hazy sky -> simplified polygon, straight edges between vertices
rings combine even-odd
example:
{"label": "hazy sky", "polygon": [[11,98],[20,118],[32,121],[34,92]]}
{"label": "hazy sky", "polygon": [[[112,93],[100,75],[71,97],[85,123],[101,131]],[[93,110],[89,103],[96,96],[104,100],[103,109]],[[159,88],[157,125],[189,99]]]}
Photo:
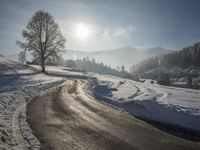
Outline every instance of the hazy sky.
{"label": "hazy sky", "polygon": [[[148,47],[159,46],[172,49],[177,49],[191,44],[200,40],[200,0],[0,0],[0,51],[4,54],[10,54],[19,52],[20,48],[15,43],[16,40],[21,39],[21,32],[25,27],[28,21],[35,11],[42,9],[48,11],[54,18],[57,23],[58,23],[63,34],[67,38],[66,48],[84,50],[90,51],[95,50],[111,49],[125,46],[140,47]],[[87,30],[88,34],[85,38],[80,38],[77,33],[79,23],[83,25],[83,30]]]}

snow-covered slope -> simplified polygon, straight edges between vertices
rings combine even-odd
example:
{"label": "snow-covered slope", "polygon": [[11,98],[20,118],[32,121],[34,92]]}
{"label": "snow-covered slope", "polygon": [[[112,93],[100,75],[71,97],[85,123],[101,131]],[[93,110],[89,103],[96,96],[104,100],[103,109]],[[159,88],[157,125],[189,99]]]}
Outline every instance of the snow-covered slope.
{"label": "snow-covered slope", "polygon": [[195,90],[179,88],[169,87],[160,85],[155,82],[152,83],[151,80],[148,80],[143,83],[133,81],[119,78],[116,77],[99,75],[90,73],[90,77],[91,75],[97,79],[91,81],[89,87],[92,88],[94,95],[99,99],[105,101],[126,111],[132,115],[169,124],[176,125],[186,128],[200,131],[200,90]]}
{"label": "snow-covered slope", "polygon": [[51,82],[56,81],[61,79],[62,78],[54,77],[50,77],[45,74],[39,73],[39,69],[14,61],[3,57],[0,57],[0,93],[5,92],[12,91],[21,88],[25,86],[34,85],[46,82]]}
{"label": "snow-covered slope", "polygon": [[28,66],[16,61],[14,61],[10,59],[3,57],[0,56],[0,74],[1,76],[5,75],[9,75],[13,74],[11,75],[22,74],[30,74],[36,72],[37,70],[29,66]]}

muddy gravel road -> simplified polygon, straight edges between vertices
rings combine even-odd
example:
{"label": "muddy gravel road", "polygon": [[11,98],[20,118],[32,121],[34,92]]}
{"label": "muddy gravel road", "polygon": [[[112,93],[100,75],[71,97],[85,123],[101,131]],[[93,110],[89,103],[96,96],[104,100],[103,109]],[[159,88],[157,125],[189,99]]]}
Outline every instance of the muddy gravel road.
{"label": "muddy gravel road", "polygon": [[138,150],[142,149],[147,150],[187,150],[191,149],[200,150],[200,143],[184,139],[165,132],[147,123],[137,119],[119,110],[104,104],[96,100],[85,91],[84,84],[85,81],[79,80],[68,80],[65,85],[61,87],[57,90],[34,100],[28,104],[27,111],[27,118],[35,136],[41,141],[41,149],[73,150]]}

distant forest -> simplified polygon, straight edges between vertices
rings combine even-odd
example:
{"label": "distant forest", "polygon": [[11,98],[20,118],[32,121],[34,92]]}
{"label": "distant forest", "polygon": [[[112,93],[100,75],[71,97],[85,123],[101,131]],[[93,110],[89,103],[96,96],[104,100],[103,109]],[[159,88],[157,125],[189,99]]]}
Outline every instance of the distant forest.
{"label": "distant forest", "polygon": [[[119,67],[116,69],[111,68],[111,66],[106,65],[102,63],[97,63],[94,58],[90,59],[88,58],[90,57],[86,57],[82,59],[72,60],[65,60],[60,56],[56,58],[52,57],[49,57],[45,62],[46,65],[51,65],[53,66],[58,65],[68,67],[73,69],[82,71],[93,72],[101,74],[111,75],[120,77],[130,79],[135,79],[133,80],[139,79],[132,75],[125,70],[125,66],[123,65],[120,67]],[[39,60],[35,59],[31,62],[26,62],[29,64],[34,64],[38,65],[39,64]]]}
{"label": "distant forest", "polygon": [[139,75],[145,73],[145,72],[158,67],[163,67],[167,68],[180,67],[181,69],[185,69],[191,67],[200,67],[200,42],[198,43],[196,43],[192,46],[186,47],[179,51],[174,52],[166,54],[163,54],[159,56],[154,57],[144,60],[141,62],[135,65],[131,68],[131,73]]}
{"label": "distant forest", "polygon": [[120,69],[118,70],[111,68],[111,66],[108,66],[102,63],[97,63],[94,58],[90,60],[87,56],[86,58],[74,60],[65,60],[64,62],[64,66],[79,70],[81,70],[89,72],[93,72],[97,73],[102,74],[112,75],[125,78],[134,79],[135,79],[135,77],[129,73],[125,71],[125,67],[122,65]]}

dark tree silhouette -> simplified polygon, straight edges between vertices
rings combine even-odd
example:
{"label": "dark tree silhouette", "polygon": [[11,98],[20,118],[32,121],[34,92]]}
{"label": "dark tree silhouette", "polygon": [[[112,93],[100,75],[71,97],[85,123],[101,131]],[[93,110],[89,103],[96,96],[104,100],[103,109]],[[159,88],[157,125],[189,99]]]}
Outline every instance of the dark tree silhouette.
{"label": "dark tree silhouette", "polygon": [[163,67],[168,69],[172,68],[177,67],[184,69],[196,67],[199,68],[200,66],[200,42],[199,42],[197,43],[196,43],[192,46],[186,47],[179,51],[177,51],[170,53],[161,55],[146,59],[135,65],[131,67],[132,74],[136,74],[140,75],[152,69],[159,68],[159,67],[162,68]]}
{"label": "dark tree silhouette", "polygon": [[26,61],[26,52],[25,51],[21,51],[18,56],[18,60],[23,63],[27,62]]}
{"label": "dark tree silhouette", "polygon": [[121,67],[121,72],[125,72],[125,66],[123,64]]}
{"label": "dark tree silhouette", "polygon": [[93,72],[101,74],[111,75],[120,77],[125,78],[137,80],[139,79],[135,76],[131,75],[127,72],[125,71],[125,67],[123,73],[121,70],[117,71],[116,69],[111,68],[111,66],[108,66],[102,63],[98,63],[94,60],[96,59],[92,59],[90,60],[87,56],[86,58],[74,60],[65,60],[64,66],[72,68],[78,70],[84,71]]}
{"label": "dark tree silhouette", "polygon": [[45,72],[45,62],[48,57],[59,57],[60,51],[61,53],[64,47],[65,41],[65,40],[60,31],[57,22],[56,24],[53,18],[49,13],[42,10],[36,12],[28,23],[25,30],[23,30],[22,35],[23,36],[25,40],[24,42],[18,41],[17,42],[18,45],[23,49],[29,51],[31,51],[34,59],[39,61],[37,62],[41,65],[42,71],[43,72]]}

